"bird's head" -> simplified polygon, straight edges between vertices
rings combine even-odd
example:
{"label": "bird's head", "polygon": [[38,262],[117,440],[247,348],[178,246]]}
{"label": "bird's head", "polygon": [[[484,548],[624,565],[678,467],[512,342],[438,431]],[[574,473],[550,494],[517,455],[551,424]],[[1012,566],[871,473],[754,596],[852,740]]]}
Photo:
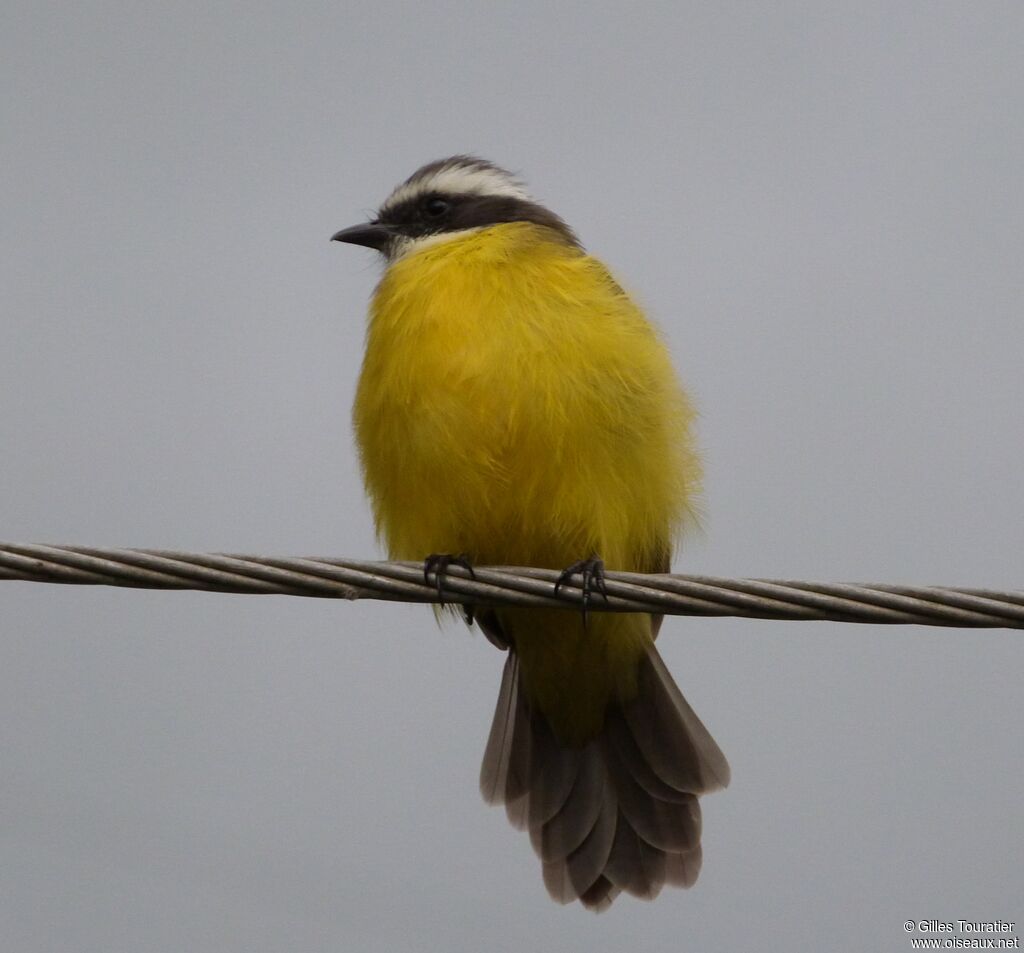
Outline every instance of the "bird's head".
{"label": "bird's head", "polygon": [[392,191],[371,221],[343,229],[332,236],[332,240],[366,246],[377,250],[391,261],[425,245],[474,230],[509,222],[530,222],[551,229],[563,241],[578,246],[576,236],[560,217],[535,201],[520,180],[507,171],[485,160],[465,155],[458,155],[426,164]]}

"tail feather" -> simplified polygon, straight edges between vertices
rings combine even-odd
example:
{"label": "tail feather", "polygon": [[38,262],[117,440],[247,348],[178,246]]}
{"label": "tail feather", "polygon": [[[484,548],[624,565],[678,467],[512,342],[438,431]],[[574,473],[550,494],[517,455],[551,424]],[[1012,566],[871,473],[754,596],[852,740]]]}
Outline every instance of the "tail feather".
{"label": "tail feather", "polygon": [[606,866],[614,838],[616,818],[616,803],[614,793],[608,780],[604,777],[600,807],[592,828],[579,846],[566,856],[548,858],[540,851],[544,881],[549,893],[557,902],[565,904],[582,897],[597,882]]}
{"label": "tail feather", "polygon": [[610,781],[606,776],[603,784],[601,810],[591,832],[581,846],[564,860],[569,882],[573,885],[572,895],[568,898],[582,897],[600,878],[607,864],[615,837],[617,813],[617,805],[615,793]]}
{"label": "tail feather", "polygon": [[607,755],[607,765],[617,792],[619,809],[624,819],[648,845],[667,852],[678,853],[690,850],[700,842],[701,826],[701,815],[696,796],[690,793],[682,794],[672,801],[657,798],[645,791],[630,774],[610,746]]}
{"label": "tail feather", "polygon": [[504,804],[507,799],[508,770],[513,731],[517,720],[515,708],[521,702],[518,684],[518,665],[513,663],[514,656],[510,655],[504,667],[495,712],[486,746],[481,771],[480,784],[481,794],[487,804]]}
{"label": "tail feather", "polygon": [[[639,673],[639,690],[635,698],[623,708],[625,717],[641,750],[651,767],[658,776],[676,790],[694,793],[707,793],[727,787],[730,779],[730,769],[725,756],[682,694],[657,651],[651,645]],[[655,725],[663,730],[651,731]]]}
{"label": "tail feather", "polygon": [[690,797],[690,792],[682,792],[668,784],[656,775],[646,760],[620,710],[616,707],[610,710],[606,717],[605,731],[609,746],[633,779],[647,794],[662,801],[681,802]]}
{"label": "tail feather", "polygon": [[580,902],[588,909],[598,913],[608,908],[622,890],[602,875],[595,881],[593,885],[579,896]]}
{"label": "tail feather", "polygon": [[564,754],[545,719],[535,713],[529,716],[531,750],[529,757],[530,770],[529,809],[528,827],[533,830],[550,824],[564,809],[570,798],[579,799],[581,792],[576,791],[587,754],[586,750],[573,749]]}
{"label": "tail feather", "polygon": [[702,846],[698,844],[691,850],[684,853],[666,855],[666,883],[683,888],[689,888],[697,881],[702,864]]}
{"label": "tail feather", "polygon": [[[524,693],[521,688],[518,660],[510,650],[504,669],[493,721],[481,769],[480,788],[485,801],[491,804],[504,804],[510,820],[517,829],[525,829],[527,825],[531,785],[530,760],[534,745],[534,732]],[[560,760],[558,766],[561,771],[569,772],[569,764]],[[572,775],[568,783],[571,788]]]}
{"label": "tail feather", "polygon": [[545,885],[552,898],[563,904],[578,899],[585,907],[599,911],[607,908],[621,891],[649,900],[657,896],[664,884],[689,888],[697,879],[702,863],[700,794],[726,786],[730,775],[727,761],[668,673],[653,645],[640,662],[637,696],[628,702],[609,705],[602,733],[583,747],[562,745],[544,716],[530,707],[521,679],[517,654],[510,647],[481,773],[481,790],[488,803],[504,804],[512,824],[529,831],[532,844],[541,859]]}
{"label": "tail feather", "polygon": [[621,889],[641,899],[652,900],[658,896],[665,880],[665,856],[664,852],[647,844],[635,831],[620,810],[615,838],[606,868],[605,874],[610,881]]}
{"label": "tail feather", "polygon": [[[582,751],[582,758],[571,758],[577,765],[576,777],[569,795],[557,813],[545,823],[534,824],[532,806],[534,796],[531,791],[530,836],[535,850],[543,860],[562,860],[582,845],[595,826],[601,810],[605,776],[602,754],[597,744],[593,742]],[[535,788],[542,798],[548,785],[547,778],[553,767],[557,776],[562,772],[549,761],[545,762],[535,757],[532,763]],[[561,760],[557,753],[554,760]]]}

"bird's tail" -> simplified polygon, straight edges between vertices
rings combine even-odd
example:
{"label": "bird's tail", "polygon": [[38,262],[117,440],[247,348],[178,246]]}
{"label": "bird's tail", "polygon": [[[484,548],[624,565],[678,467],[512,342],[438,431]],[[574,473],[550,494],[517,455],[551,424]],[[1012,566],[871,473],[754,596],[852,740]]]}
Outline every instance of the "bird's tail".
{"label": "bird's tail", "polygon": [[665,883],[686,888],[696,882],[701,866],[701,811],[697,796],[727,786],[730,768],[723,754],[681,693],[654,646],[650,644],[640,662],[636,696],[628,701],[609,704],[601,733],[584,746],[562,746],[542,713],[532,710],[520,677],[520,659],[510,647],[481,771],[481,790],[487,803],[504,804],[512,825],[529,831],[531,841],[542,862],[544,882],[552,898],[564,904],[578,899],[585,907],[599,911],[607,908],[621,891],[649,900],[656,897]]}

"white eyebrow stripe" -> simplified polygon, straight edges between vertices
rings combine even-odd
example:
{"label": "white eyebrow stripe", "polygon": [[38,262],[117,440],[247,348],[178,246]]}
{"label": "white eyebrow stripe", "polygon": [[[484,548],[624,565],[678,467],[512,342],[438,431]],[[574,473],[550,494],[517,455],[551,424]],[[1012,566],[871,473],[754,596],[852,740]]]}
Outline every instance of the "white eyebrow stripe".
{"label": "white eyebrow stripe", "polygon": [[450,166],[438,170],[423,178],[402,185],[395,189],[382,205],[379,212],[383,213],[410,199],[433,192],[453,194],[469,194],[507,197],[525,201],[532,201],[531,196],[520,183],[500,171],[478,167]]}

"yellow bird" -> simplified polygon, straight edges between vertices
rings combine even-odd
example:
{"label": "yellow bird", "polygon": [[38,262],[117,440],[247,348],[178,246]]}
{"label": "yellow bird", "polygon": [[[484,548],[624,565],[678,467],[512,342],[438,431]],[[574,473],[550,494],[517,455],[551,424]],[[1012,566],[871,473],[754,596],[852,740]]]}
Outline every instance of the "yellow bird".
{"label": "yellow bird", "polygon": [[[515,176],[489,162],[465,155],[426,164],[392,192],[372,221],[339,231],[333,239],[378,249],[388,265],[372,299],[363,365],[354,408],[354,424],[378,531],[393,559],[422,561],[440,588],[450,563],[564,568],[563,579],[579,573],[588,596],[601,593],[604,570],[667,572],[674,540],[693,508],[701,471],[690,433],[694,415],[658,333],[599,261],[587,254],[566,222],[534,200]],[[542,863],[544,881],[552,898],[604,910],[621,891],[651,900],[665,883],[687,887],[696,881],[702,859],[700,795],[729,784],[728,762],[674,682],[654,646],[660,616],[510,608],[480,610],[475,621],[508,656],[480,778],[485,800],[504,804],[512,823],[527,830]]]}

